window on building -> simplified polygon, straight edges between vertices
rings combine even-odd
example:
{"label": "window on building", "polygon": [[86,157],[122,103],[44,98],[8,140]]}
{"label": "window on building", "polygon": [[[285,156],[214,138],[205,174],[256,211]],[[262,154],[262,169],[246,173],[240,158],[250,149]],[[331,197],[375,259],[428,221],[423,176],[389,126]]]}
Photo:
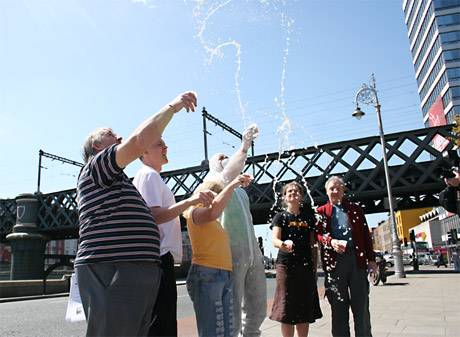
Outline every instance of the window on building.
{"label": "window on building", "polygon": [[460,115],[460,105],[456,105],[451,108],[446,115],[446,119],[448,124],[450,124],[454,123],[454,117],[458,115]]}
{"label": "window on building", "polygon": [[452,50],[444,51],[443,53],[445,62],[452,62],[460,60],[460,49],[454,49]]}
{"label": "window on building", "polygon": [[449,81],[450,80],[455,80],[460,78],[460,68],[458,67],[454,68],[451,68],[447,69],[447,73]]}
{"label": "window on building", "polygon": [[[439,70],[445,62],[443,58],[441,57],[441,53],[439,53],[439,48],[437,51],[433,50],[429,53],[420,71],[417,76],[417,82],[419,87],[420,87],[429,69],[432,71],[434,71],[430,69],[435,69]],[[436,55],[436,62],[433,66],[432,64],[434,59]],[[437,64],[441,63],[441,65]]]}
{"label": "window on building", "polygon": [[442,101],[443,99],[443,105],[444,107],[448,106],[448,105],[453,99],[457,99],[456,98],[454,91],[452,89],[457,87],[450,87],[445,93],[443,96]]}
{"label": "window on building", "polygon": [[[442,59],[440,58],[439,57],[438,61],[431,71],[420,92],[420,96],[422,100],[423,99],[427,93],[434,81],[435,81],[436,77],[438,77],[443,64],[442,63]],[[447,75],[443,74],[444,79],[440,79],[445,82],[443,83],[447,82]],[[444,84],[440,84],[441,86]],[[419,86],[421,83],[420,81]]]}
{"label": "window on building", "polygon": [[453,86],[455,87],[450,87],[446,92],[443,97],[443,102],[444,106],[447,106],[452,100],[456,100],[460,99],[460,86]]}
{"label": "window on building", "polygon": [[422,0],[422,2],[420,6],[419,5],[419,9],[410,33],[409,36],[410,41],[412,41],[414,37],[414,35],[417,30],[418,26],[419,26],[422,15],[424,13],[424,9],[427,1],[426,0]]}
{"label": "window on building", "polygon": [[[415,68],[417,72],[424,59],[424,56],[427,51],[429,45],[430,46],[431,45],[431,41],[427,39],[426,39],[415,61]],[[431,62],[435,55],[437,51],[441,46],[441,42],[438,34],[434,43],[430,49],[430,51],[426,60],[426,62]]]}
{"label": "window on building", "polygon": [[[411,43],[413,40],[414,35],[413,35],[417,30],[418,32],[414,46],[412,50],[415,52],[419,47],[420,45],[425,32],[427,30],[429,22],[433,22],[430,26],[430,27],[427,39],[431,39],[434,34],[436,27],[434,27],[433,28],[435,20],[431,21],[434,12],[433,6],[430,4],[429,10],[428,10],[422,23],[418,29],[413,29],[410,38]],[[422,9],[419,11],[422,12]]]}
{"label": "window on building", "polygon": [[411,21],[412,10],[413,11],[415,6],[414,5],[414,1],[412,0],[408,0],[404,9],[405,16],[408,21],[409,25]]}
{"label": "window on building", "polygon": [[[441,92],[447,82],[447,77],[446,72],[443,72],[443,75],[435,86],[428,98],[425,102],[422,107],[422,111],[424,117],[425,116],[436,99],[437,97]],[[444,103],[444,107],[446,104]],[[422,96],[421,99],[423,100]]]}
{"label": "window on building", "polygon": [[435,0],[434,2],[436,10],[437,9],[442,9],[459,6],[459,1],[457,0]]}
{"label": "window on building", "polygon": [[460,97],[460,86],[454,86],[456,87],[451,87],[449,90],[451,91],[451,95],[453,99],[459,99]]}
{"label": "window on building", "polygon": [[440,16],[436,18],[437,22],[439,26],[447,26],[460,24],[460,13],[455,13],[457,14],[452,14]]}
{"label": "window on building", "polygon": [[437,31],[437,28],[434,21],[433,21],[424,41],[425,41],[422,45],[422,47],[419,46],[422,40],[421,37],[423,34],[418,35],[416,42],[413,47],[412,52],[413,58],[416,55],[420,47],[420,52],[424,54]]}
{"label": "window on building", "polygon": [[449,44],[447,43],[452,43],[460,41],[460,31],[451,31],[453,32],[448,32],[440,34],[441,36],[441,42],[444,43]]}

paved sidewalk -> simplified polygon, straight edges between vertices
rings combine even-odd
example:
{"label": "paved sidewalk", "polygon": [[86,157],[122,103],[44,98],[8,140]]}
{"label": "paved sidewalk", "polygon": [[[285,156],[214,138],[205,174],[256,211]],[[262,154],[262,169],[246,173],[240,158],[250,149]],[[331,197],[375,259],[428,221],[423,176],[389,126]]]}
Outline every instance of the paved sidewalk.
{"label": "paved sidewalk", "polygon": [[[400,279],[390,276],[387,283],[383,286],[371,286],[370,305],[373,337],[413,337],[460,336],[460,274],[443,273],[440,269],[440,273],[426,271],[420,274],[408,274],[405,279]],[[330,309],[327,300],[321,299],[321,306],[324,317],[310,326],[309,336],[316,337],[331,336]],[[263,331],[262,336],[267,337],[277,337],[281,336],[279,323],[266,319],[262,327]],[[354,325],[351,318],[350,326]]]}
{"label": "paved sidewalk", "polygon": [[[370,303],[373,337],[417,337],[460,336],[460,274],[451,273],[452,269],[447,270],[424,266],[423,271],[418,274],[408,273],[406,279],[398,279],[391,275],[385,285],[371,286]],[[322,337],[331,336],[330,309],[327,300],[321,299],[321,306],[324,317],[310,326],[310,337]],[[185,337],[197,336],[194,316],[179,319],[179,335]],[[266,318],[262,326],[262,337],[281,337],[280,324]],[[350,313],[350,323],[352,335],[354,337],[352,316]],[[272,300],[268,300],[268,311],[272,305]],[[324,288],[319,288],[320,295],[324,292]]]}

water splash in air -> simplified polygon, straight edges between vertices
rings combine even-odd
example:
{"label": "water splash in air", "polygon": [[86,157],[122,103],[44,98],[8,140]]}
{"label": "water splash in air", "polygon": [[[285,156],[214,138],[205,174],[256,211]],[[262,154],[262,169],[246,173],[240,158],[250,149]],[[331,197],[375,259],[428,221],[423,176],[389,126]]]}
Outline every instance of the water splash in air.
{"label": "water splash in air", "polygon": [[233,47],[235,50],[235,60],[236,68],[234,78],[234,84],[239,108],[243,122],[244,128],[249,124],[246,116],[246,111],[241,96],[240,82],[241,70],[241,55],[242,47],[240,43],[233,39],[229,39],[229,40],[219,44],[208,41],[204,35],[208,25],[209,20],[221,10],[230,4],[233,0],[228,0],[220,2],[212,2],[207,10],[203,13],[204,8],[206,4],[206,0],[197,0],[195,8],[193,10],[193,15],[198,21],[198,32],[196,36],[207,54],[207,63],[212,64],[216,56],[222,58],[224,55],[223,50],[228,47]]}
{"label": "water splash in air", "polygon": [[290,42],[290,38],[292,31],[292,27],[294,23],[294,20],[289,18],[283,13],[281,16],[281,25],[284,30],[286,35],[285,40],[285,46],[283,51],[282,68],[280,86],[280,92],[279,97],[275,98],[275,102],[279,110],[279,112],[282,122],[277,129],[277,134],[279,138],[279,153],[289,150],[290,144],[289,137],[292,132],[292,126],[290,121],[286,113],[285,90],[286,92],[286,73],[288,61]]}

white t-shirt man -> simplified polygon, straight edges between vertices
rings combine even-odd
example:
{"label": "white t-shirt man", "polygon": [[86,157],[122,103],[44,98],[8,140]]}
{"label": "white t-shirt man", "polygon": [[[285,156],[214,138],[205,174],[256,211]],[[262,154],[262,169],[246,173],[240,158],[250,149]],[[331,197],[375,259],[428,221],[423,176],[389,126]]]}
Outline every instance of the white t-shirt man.
{"label": "white t-shirt man", "polygon": [[[148,207],[169,207],[176,203],[174,196],[157,171],[150,167],[142,164],[142,167],[136,174],[134,178],[133,183],[145,201]],[[160,255],[163,256],[169,252],[172,254],[175,263],[181,263],[183,254],[182,245],[182,237],[179,217],[177,217],[172,220],[158,225],[160,232]]]}

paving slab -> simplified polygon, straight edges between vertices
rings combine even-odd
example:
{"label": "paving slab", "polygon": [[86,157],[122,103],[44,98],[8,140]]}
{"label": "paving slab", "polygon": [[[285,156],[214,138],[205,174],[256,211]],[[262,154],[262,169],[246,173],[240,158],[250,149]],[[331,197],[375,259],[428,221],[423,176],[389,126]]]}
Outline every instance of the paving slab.
{"label": "paving slab", "polygon": [[[405,279],[398,279],[393,276],[389,277],[387,285],[372,287],[370,293],[370,302],[371,320],[373,328],[373,337],[420,337],[453,336],[460,337],[460,274],[443,272],[438,274],[435,269],[418,274],[408,274]],[[309,335],[314,337],[331,336],[330,309],[327,300],[321,299],[320,302],[324,317],[311,325]],[[266,319],[263,324],[263,337],[277,337],[281,336],[280,324]],[[353,337],[353,323],[350,319],[351,334]]]}
{"label": "paving slab", "polygon": [[[394,276],[390,276],[386,285],[372,286],[370,290],[370,301],[371,321],[373,329],[373,337],[432,337],[443,336],[460,337],[460,274],[443,271],[439,272],[435,270],[425,270],[421,273],[415,274],[408,273],[407,277],[403,279],[398,279]],[[323,318],[310,325],[310,331],[309,336],[316,337],[322,337],[331,336],[331,317],[329,303],[321,296],[320,303],[323,314]],[[194,316],[179,320],[179,335],[186,337],[197,337]],[[281,329],[279,323],[266,318],[261,327],[263,337],[281,337]],[[354,336],[352,315],[350,312],[350,319],[351,335]],[[273,300],[268,300],[268,312],[270,312]],[[319,289],[322,296],[324,289]]]}

